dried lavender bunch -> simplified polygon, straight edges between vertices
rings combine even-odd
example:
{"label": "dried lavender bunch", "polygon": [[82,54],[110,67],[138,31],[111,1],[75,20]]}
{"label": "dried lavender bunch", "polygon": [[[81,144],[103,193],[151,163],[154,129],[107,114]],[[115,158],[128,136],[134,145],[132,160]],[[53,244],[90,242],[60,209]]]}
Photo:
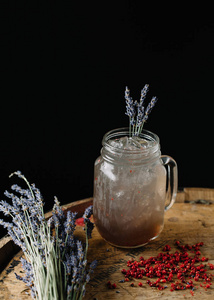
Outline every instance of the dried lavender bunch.
{"label": "dried lavender bunch", "polygon": [[141,91],[141,94],[140,101],[133,101],[132,97],[130,95],[130,91],[126,85],[125,93],[126,107],[126,112],[125,114],[129,116],[129,135],[132,136],[138,136],[142,131],[144,124],[148,119],[148,116],[151,112],[157,101],[157,97],[153,97],[148,105],[145,110],[144,104],[145,100],[145,99],[149,89],[149,85],[147,84],[146,84]]}
{"label": "dried lavender bunch", "polygon": [[6,222],[0,219],[0,224],[7,228],[9,234],[15,243],[21,247],[25,255],[21,260],[26,275],[22,277],[16,274],[17,278],[25,282],[31,289],[31,294],[33,298],[40,299],[55,300],[62,299],[82,299],[85,293],[87,283],[90,279],[90,275],[96,266],[96,261],[92,262],[87,269],[87,260],[88,240],[91,236],[94,225],[89,219],[92,213],[92,206],[86,209],[84,216],[86,236],[85,245],[74,236],[75,227],[76,213],[69,212],[65,215],[57,198],[55,196],[52,217],[47,221],[45,218],[43,209],[44,203],[40,191],[36,188],[34,184],[30,184],[22,173],[18,171],[10,175],[16,175],[25,181],[28,188],[24,189],[14,183],[11,188],[14,192],[5,191],[5,195],[11,200],[11,204],[5,201],[0,201],[0,210],[7,216],[11,216],[13,222]]}

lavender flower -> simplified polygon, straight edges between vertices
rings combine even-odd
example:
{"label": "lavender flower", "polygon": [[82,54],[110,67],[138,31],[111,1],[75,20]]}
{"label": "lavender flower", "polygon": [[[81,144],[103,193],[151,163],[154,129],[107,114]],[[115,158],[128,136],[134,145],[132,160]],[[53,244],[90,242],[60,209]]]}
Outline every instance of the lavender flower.
{"label": "lavender flower", "polygon": [[139,102],[137,105],[138,111],[136,124],[138,124],[135,126],[140,127],[142,125],[144,114],[144,108]]}
{"label": "lavender flower", "polygon": [[126,112],[125,114],[129,116],[130,123],[133,127],[135,123],[135,114],[136,116],[135,103],[134,104],[133,100],[130,96],[130,91],[126,85],[125,95],[126,103],[127,104],[126,107]]}
{"label": "lavender flower", "polygon": [[83,248],[81,241],[77,240],[77,257],[79,261],[82,261],[84,257],[84,253]]}
{"label": "lavender flower", "polygon": [[20,170],[10,175],[16,175],[25,181],[28,188],[24,189],[14,183],[11,188],[18,196],[5,190],[5,195],[12,203],[11,205],[6,201],[0,201],[0,209],[6,216],[8,215],[13,218],[11,223],[0,219],[0,225],[5,227],[15,243],[22,248],[26,259],[21,259],[22,265],[25,272],[24,277],[16,274],[16,278],[26,283],[31,289],[31,294],[33,298],[50,300],[55,299],[66,299],[79,300],[84,296],[86,283],[90,280],[90,276],[97,262],[92,262],[87,270],[87,261],[88,239],[91,235],[94,225],[90,220],[93,209],[91,206],[86,209],[84,215],[86,235],[86,241],[85,245],[75,237],[74,233],[75,229],[75,222],[77,214],[69,211],[65,214],[57,198],[55,196],[52,217],[47,221],[45,218],[43,208],[44,204],[42,195],[33,183],[31,186]]}
{"label": "lavender flower", "polygon": [[146,122],[148,120],[148,116],[151,112],[157,101],[157,98],[156,97],[152,97],[152,100],[151,101],[148,105],[146,109],[145,114],[143,118],[143,122]]}
{"label": "lavender flower", "polygon": [[74,213],[69,211],[67,213],[67,217],[65,222],[64,225],[66,234],[71,235],[72,235],[75,229],[75,222],[77,214],[78,213]]}
{"label": "lavender flower", "polygon": [[64,214],[62,209],[60,205],[60,203],[57,198],[58,197],[54,197],[54,201],[55,203],[53,208],[54,214],[55,215],[57,215],[60,219],[63,218],[64,218]]}
{"label": "lavender flower", "polygon": [[144,87],[141,91],[140,104],[142,106],[143,106],[145,99],[149,89],[149,85],[147,84],[146,83]]}
{"label": "lavender flower", "polygon": [[126,112],[125,114],[129,116],[129,132],[130,136],[138,136],[142,131],[144,124],[148,119],[148,116],[157,101],[157,97],[152,97],[151,101],[148,105],[146,109],[146,111],[144,105],[145,99],[149,89],[149,85],[147,84],[146,84],[141,91],[141,95],[140,100],[139,102],[133,100],[130,96],[130,91],[126,85],[126,87],[125,91],[126,107]]}
{"label": "lavender flower", "polygon": [[86,230],[87,237],[90,238],[91,238],[91,234],[93,230],[94,226],[94,222],[93,224],[90,220],[90,218],[93,212],[93,206],[89,206],[85,211],[84,215],[83,216],[85,225],[86,225],[84,229]]}
{"label": "lavender flower", "polygon": [[19,178],[23,179],[24,175],[22,175],[21,171],[17,171],[11,174],[10,175],[9,177],[12,177],[13,175],[17,175]]}
{"label": "lavender flower", "polygon": [[97,265],[97,261],[96,260],[94,261],[90,264],[90,269],[93,270],[95,269]]}
{"label": "lavender flower", "polygon": [[85,219],[90,218],[93,212],[93,206],[92,205],[87,208],[86,209],[83,215],[84,220]]}

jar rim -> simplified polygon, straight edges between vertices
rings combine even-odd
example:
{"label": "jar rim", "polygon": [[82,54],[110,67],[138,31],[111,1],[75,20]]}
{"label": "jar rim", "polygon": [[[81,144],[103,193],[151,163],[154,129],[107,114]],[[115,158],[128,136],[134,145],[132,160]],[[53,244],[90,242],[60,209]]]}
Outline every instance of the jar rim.
{"label": "jar rim", "polygon": [[158,136],[154,133],[150,131],[143,129],[141,134],[139,134],[139,137],[141,137],[147,140],[155,142],[153,144],[146,148],[132,150],[128,149],[121,149],[114,146],[107,142],[110,140],[110,139],[125,136],[129,136],[129,128],[127,127],[121,127],[123,128],[119,128],[108,131],[103,137],[102,144],[104,146],[106,146],[111,149],[114,150],[122,152],[131,153],[142,153],[146,152],[155,151],[160,148],[159,147],[160,141]]}

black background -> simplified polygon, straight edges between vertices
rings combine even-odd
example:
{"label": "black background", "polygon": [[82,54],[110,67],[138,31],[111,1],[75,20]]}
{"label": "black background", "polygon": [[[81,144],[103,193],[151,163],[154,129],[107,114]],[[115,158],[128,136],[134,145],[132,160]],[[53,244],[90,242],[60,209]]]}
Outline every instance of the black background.
{"label": "black background", "polygon": [[172,156],[178,163],[180,188],[189,186],[214,188],[214,181],[212,175],[213,165],[213,110],[214,24],[211,7],[181,6],[180,1],[171,5],[158,5],[152,2],[148,6],[142,1],[63,1],[59,4],[55,1],[19,1],[13,2],[1,1],[1,55],[0,142],[0,195],[4,198],[3,192],[15,180],[7,179],[10,173],[20,169],[31,182],[35,182],[40,189],[45,199],[47,210],[52,207],[54,194],[58,197],[62,204],[93,196],[93,164],[100,151],[102,137],[109,130],[128,125],[128,118],[125,114],[124,90],[127,84],[134,99],[139,99],[141,90],[145,83],[151,84],[148,100],[153,96],[157,96],[159,100],[150,116],[145,128],[156,133],[160,137],[162,153]]}

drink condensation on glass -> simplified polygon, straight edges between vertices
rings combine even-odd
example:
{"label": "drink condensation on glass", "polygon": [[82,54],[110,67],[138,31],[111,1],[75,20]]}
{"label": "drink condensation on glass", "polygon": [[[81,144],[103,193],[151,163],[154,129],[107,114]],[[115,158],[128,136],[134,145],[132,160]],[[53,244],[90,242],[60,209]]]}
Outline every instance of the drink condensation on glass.
{"label": "drink condensation on glass", "polygon": [[[94,175],[93,213],[96,226],[100,234],[106,241],[115,246],[127,248],[139,247],[146,244],[158,236],[163,229],[164,221],[164,212],[172,206],[175,200],[177,189],[177,168],[176,163],[170,156],[161,156],[159,140],[158,136],[151,132],[145,130],[138,136],[130,137],[127,127],[108,132],[104,137],[102,142],[103,146],[101,150],[101,154],[95,162]],[[166,198],[168,198],[168,203],[166,206]]]}

